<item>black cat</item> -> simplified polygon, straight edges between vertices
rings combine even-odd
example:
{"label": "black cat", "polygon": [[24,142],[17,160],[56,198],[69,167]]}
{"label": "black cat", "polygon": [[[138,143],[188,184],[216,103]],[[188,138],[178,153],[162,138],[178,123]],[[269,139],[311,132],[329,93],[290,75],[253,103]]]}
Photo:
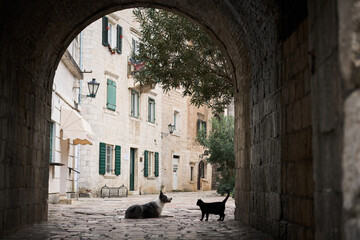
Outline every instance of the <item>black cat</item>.
{"label": "black cat", "polygon": [[219,217],[218,221],[223,221],[225,216],[224,212],[225,210],[225,204],[230,195],[229,191],[227,191],[228,193],[227,197],[221,202],[216,202],[206,203],[199,199],[198,200],[196,205],[200,207],[202,214],[201,221],[203,220],[205,213],[206,215],[206,220],[204,221],[208,221],[208,218],[209,214],[213,214],[220,215],[220,219]]}

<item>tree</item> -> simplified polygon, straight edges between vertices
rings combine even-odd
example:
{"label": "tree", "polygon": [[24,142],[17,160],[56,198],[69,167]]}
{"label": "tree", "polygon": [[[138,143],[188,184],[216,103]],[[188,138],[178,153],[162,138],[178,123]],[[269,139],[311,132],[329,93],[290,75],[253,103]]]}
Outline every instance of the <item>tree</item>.
{"label": "tree", "polygon": [[203,146],[208,149],[210,155],[207,159],[208,162],[214,166],[217,166],[221,176],[218,192],[223,193],[225,189],[232,190],[235,185],[235,171],[234,173],[235,165],[234,138],[234,118],[231,116],[222,116],[219,118],[215,117],[211,119],[211,124],[212,126],[211,131],[207,137],[206,133],[206,129],[202,129],[198,132],[197,141]]}
{"label": "tree", "polygon": [[221,112],[224,106],[228,105],[234,95],[233,78],[229,67],[225,57],[220,50],[211,37],[202,30],[199,26],[187,19],[170,12],[157,9],[145,8],[147,9],[134,9],[134,13],[136,20],[140,23],[141,35],[139,47],[139,51],[132,56],[132,61],[138,65],[141,64],[142,68],[134,73],[136,80],[144,85],[149,84],[160,83],[165,92],[182,85],[184,96],[191,96],[191,103],[197,106],[206,105],[216,110]]}

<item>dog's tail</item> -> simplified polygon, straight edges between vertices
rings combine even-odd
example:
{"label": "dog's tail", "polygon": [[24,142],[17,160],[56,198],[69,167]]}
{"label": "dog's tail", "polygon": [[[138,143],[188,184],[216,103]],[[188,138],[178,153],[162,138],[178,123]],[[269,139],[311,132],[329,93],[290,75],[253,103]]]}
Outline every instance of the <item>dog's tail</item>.
{"label": "dog's tail", "polygon": [[230,192],[227,190],[226,190],[228,194],[227,193],[227,197],[223,200],[224,205],[225,204],[230,195]]}

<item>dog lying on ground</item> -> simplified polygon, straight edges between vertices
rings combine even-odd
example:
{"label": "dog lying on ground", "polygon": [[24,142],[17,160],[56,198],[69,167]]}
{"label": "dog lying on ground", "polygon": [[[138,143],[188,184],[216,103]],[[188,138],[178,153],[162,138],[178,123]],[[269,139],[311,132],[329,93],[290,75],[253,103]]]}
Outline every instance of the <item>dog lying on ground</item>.
{"label": "dog lying on ground", "polygon": [[160,194],[158,199],[154,201],[147,203],[143,205],[133,205],[128,208],[125,213],[125,218],[131,219],[148,218],[158,218],[161,214],[165,203],[170,203],[172,199],[173,198],[169,198],[160,191]]}

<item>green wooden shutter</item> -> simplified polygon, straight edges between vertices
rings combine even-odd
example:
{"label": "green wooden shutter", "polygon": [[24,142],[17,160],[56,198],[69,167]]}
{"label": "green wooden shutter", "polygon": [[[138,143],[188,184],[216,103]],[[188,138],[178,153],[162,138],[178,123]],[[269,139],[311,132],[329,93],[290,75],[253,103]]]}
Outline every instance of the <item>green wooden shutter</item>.
{"label": "green wooden shutter", "polygon": [[114,111],[116,110],[116,82],[109,79],[107,79],[107,108]]}
{"label": "green wooden shutter", "polygon": [[148,177],[149,173],[148,175],[148,152],[149,151],[145,150],[144,155],[144,176],[147,177]]}
{"label": "green wooden shutter", "polygon": [[158,177],[159,175],[159,153],[157,152],[155,152],[155,177]]}
{"label": "green wooden shutter", "polygon": [[120,175],[121,173],[121,146],[115,146],[115,175]]}
{"label": "green wooden shutter", "polygon": [[134,105],[135,104],[134,101],[135,97],[134,96],[134,92],[135,91],[131,90],[131,116],[135,116],[134,108],[135,110]]}
{"label": "green wooden shutter", "polygon": [[136,115],[139,119],[139,110],[140,112],[139,107],[139,103],[140,97],[139,99],[139,94],[138,91],[136,95],[137,101],[137,111]]}
{"label": "green wooden shutter", "polygon": [[153,106],[154,104],[153,109],[153,111],[154,119],[153,119],[155,123],[156,119],[156,109],[155,100],[153,100]]}
{"label": "green wooden shutter", "polygon": [[101,142],[100,141],[99,154],[99,174],[104,175],[105,173],[105,166],[106,150],[106,144]]}
{"label": "green wooden shutter", "polygon": [[117,51],[120,55],[122,52],[122,27],[119,25],[117,25]]}
{"label": "green wooden shutter", "polygon": [[104,46],[108,46],[109,45],[108,40],[108,28],[107,30],[108,24],[108,19],[107,17],[103,17],[102,20],[102,43]]}

